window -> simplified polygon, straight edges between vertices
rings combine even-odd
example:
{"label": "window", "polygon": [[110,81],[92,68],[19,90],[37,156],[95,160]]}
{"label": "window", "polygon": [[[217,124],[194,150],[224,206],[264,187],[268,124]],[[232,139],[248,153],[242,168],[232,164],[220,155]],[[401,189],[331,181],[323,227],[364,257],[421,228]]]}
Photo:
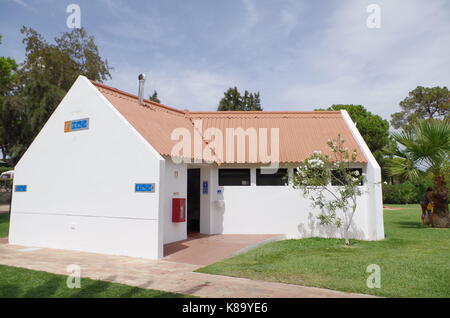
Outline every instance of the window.
{"label": "window", "polygon": [[[340,176],[338,171],[334,170],[331,171],[334,177],[334,178],[331,179],[331,185],[335,186],[339,186],[342,185],[343,181],[343,180],[342,176]],[[354,173],[357,171],[357,174],[355,175],[361,176],[363,172],[362,168],[352,168],[347,170]],[[361,186],[363,185],[363,181],[362,179],[360,184]],[[339,180],[336,180],[337,179]]]}
{"label": "window", "polygon": [[264,174],[266,173],[261,173],[261,169],[256,169],[256,185],[261,186],[282,186],[288,184],[287,169],[283,168],[284,169],[278,169],[276,173],[272,173]]}
{"label": "window", "polygon": [[250,169],[219,169],[219,186],[250,186]]}

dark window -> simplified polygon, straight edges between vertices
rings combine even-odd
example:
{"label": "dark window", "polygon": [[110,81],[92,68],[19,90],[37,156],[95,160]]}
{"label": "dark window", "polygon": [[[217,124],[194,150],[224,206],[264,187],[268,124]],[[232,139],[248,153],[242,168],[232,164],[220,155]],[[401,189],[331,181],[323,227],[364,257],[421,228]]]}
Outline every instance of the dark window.
{"label": "dark window", "polygon": [[250,169],[219,169],[219,186],[250,186]]}
{"label": "dark window", "polygon": [[277,169],[279,170],[275,173],[271,173],[265,174],[266,173],[261,173],[261,169],[256,169],[256,185],[261,186],[282,186],[287,184],[288,182],[287,173],[287,169],[283,168],[284,169]]}
{"label": "dark window", "polygon": [[[343,185],[344,181],[344,179],[342,175],[336,170],[333,170],[331,171],[333,176],[331,179],[331,185],[336,186],[338,186]],[[356,175],[361,176],[363,171],[362,168],[352,168],[346,170],[355,173],[357,170],[358,174]],[[361,186],[363,185],[363,181],[362,179],[360,184]]]}

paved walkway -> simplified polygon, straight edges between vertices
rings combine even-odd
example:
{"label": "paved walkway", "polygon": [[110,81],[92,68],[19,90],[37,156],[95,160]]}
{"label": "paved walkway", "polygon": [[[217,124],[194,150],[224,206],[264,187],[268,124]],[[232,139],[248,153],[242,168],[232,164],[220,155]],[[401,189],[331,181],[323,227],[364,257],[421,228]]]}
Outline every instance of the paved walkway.
{"label": "paved walkway", "polygon": [[369,297],[364,295],[345,293],[325,289],[278,283],[275,283],[192,272],[200,266],[183,263],[172,262],[165,260],[153,260],[71,251],[40,248],[33,248],[11,245],[3,243],[0,247],[0,264],[44,271],[59,274],[67,275],[66,267],[70,264],[77,264],[81,266],[82,277],[125,284],[139,287],[194,295],[202,297],[249,297],[253,298],[276,297]]}
{"label": "paved walkway", "polygon": [[238,253],[272,241],[283,239],[284,235],[240,235],[226,234],[208,235],[196,233],[197,234],[190,234],[187,240],[170,243],[164,246],[164,259],[173,262],[184,263],[198,265],[208,265],[232,256]]}
{"label": "paved walkway", "polygon": [[9,205],[0,205],[0,213],[9,213]]}

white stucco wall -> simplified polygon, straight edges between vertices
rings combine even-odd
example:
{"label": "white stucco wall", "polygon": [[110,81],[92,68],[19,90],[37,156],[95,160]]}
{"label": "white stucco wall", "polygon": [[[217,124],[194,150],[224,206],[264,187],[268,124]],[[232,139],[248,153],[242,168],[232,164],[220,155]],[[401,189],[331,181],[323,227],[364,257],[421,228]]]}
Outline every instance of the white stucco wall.
{"label": "white stucco wall", "polygon": [[182,222],[176,223],[172,222],[172,198],[187,198],[187,168],[185,163],[176,164],[172,162],[172,158],[166,157],[165,168],[165,176],[164,201],[164,207],[162,212],[164,227],[164,244],[187,239],[187,222]]}
{"label": "white stucco wall", "polygon": [[368,147],[353,121],[346,110],[341,110],[341,113],[352,133],[365,155],[368,161],[367,165],[366,174],[367,182],[366,182],[369,195],[365,203],[369,220],[368,239],[371,240],[379,240],[384,239],[384,227],[382,194],[381,173],[381,169],[375,158]]}
{"label": "white stucco wall", "polygon": [[[210,194],[202,198],[201,232],[208,234],[283,234],[290,238],[311,237],[342,237],[342,230],[332,225],[328,226],[321,225],[317,217],[321,211],[311,208],[311,201],[301,195],[300,191],[289,186],[256,186],[256,165],[245,165],[241,166],[233,165],[228,168],[251,168],[251,186],[218,186],[218,166],[211,166],[202,169],[202,176],[210,181]],[[370,240],[384,239],[384,233],[381,182],[381,169],[346,111],[342,111],[343,117],[367,159],[369,163],[362,165],[355,165],[354,167],[361,167],[366,175],[365,183],[361,188],[365,193],[358,198],[357,209],[349,232],[351,238]],[[215,201],[223,199],[223,207],[219,207]],[[218,189],[222,190],[221,194],[216,193]],[[226,165],[219,168],[226,168]]]}
{"label": "white stucco wall", "polygon": [[[163,253],[163,228],[159,221],[163,203],[161,199],[164,180],[164,160],[85,77],[80,76],[17,165],[14,184],[27,184],[28,192],[13,192],[9,242],[13,244],[77,250],[149,258],[160,258]],[[64,121],[89,118],[90,126],[88,130],[64,133]],[[156,193],[135,193],[134,188],[135,183],[156,183]]]}
{"label": "white stucco wall", "polygon": [[[283,234],[290,238],[315,237],[342,237],[342,231],[333,226],[322,226],[317,218],[320,211],[311,207],[311,201],[303,197],[300,191],[289,186],[256,186],[256,167],[251,166],[251,186],[218,186],[218,177],[217,168],[211,175],[213,181],[211,186],[214,190],[211,205],[211,234]],[[370,239],[370,219],[366,204],[371,194],[367,193],[358,199],[358,208],[355,214],[350,234],[351,238]],[[224,208],[219,208],[215,202],[218,198],[224,200]],[[217,195],[217,189],[222,189],[222,195]],[[367,190],[367,186],[362,186],[363,190]],[[242,166],[243,169],[250,166]]]}

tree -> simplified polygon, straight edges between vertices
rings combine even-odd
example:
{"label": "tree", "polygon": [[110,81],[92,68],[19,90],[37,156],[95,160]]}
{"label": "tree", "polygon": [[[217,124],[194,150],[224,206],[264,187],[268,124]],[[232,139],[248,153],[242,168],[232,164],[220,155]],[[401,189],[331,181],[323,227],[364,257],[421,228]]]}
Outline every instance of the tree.
{"label": "tree", "polygon": [[83,75],[95,81],[101,82],[111,77],[108,62],[100,57],[98,49],[92,36],[88,36],[84,29],[74,29],[55,38],[55,44],[49,43],[33,28],[22,27],[21,32],[24,36],[23,42],[25,46],[25,59],[15,74],[15,85],[7,90],[7,96],[2,99],[0,106],[0,138],[3,154],[9,158],[10,164],[14,165],[25,151],[79,75]]}
{"label": "tree", "polygon": [[[343,229],[344,242],[347,247],[349,244],[349,232],[357,206],[357,198],[363,194],[363,190],[358,186],[363,182],[364,176],[358,169],[351,169],[352,164],[355,163],[357,154],[355,149],[350,153],[344,145],[345,141],[339,134],[336,139],[329,140],[327,144],[332,154],[332,159],[316,150],[309,158],[302,161],[295,171],[292,180],[293,187],[301,190],[304,196],[309,198],[312,202],[313,207],[317,207],[321,210],[321,214],[317,217],[323,225],[333,224],[337,227]],[[339,210],[343,217],[339,216]]]}
{"label": "tree", "polygon": [[416,122],[423,119],[427,119],[448,120],[450,117],[450,93],[447,87],[434,87],[430,88],[419,86],[409,93],[409,94],[400,104],[402,111],[392,114],[392,118],[391,123],[394,128],[406,130],[412,129]]}
{"label": "tree", "polygon": [[[17,77],[16,74],[18,66],[15,60],[9,57],[0,57],[0,109],[7,97],[8,96],[12,95]],[[0,149],[2,152],[3,157],[6,157],[6,143],[8,139],[8,133],[10,133],[5,125],[0,125]],[[0,43],[1,45],[2,36],[0,33]],[[12,115],[7,113],[4,115]]]}
{"label": "tree", "polygon": [[242,96],[236,87],[233,88],[229,88],[225,93],[224,91],[224,96],[219,103],[217,111],[262,111],[259,92],[255,93],[249,93],[246,89]]}
{"label": "tree", "polygon": [[149,98],[149,100],[157,103],[161,103],[160,98],[159,100],[157,92],[155,89],[154,92]]}
{"label": "tree", "polygon": [[[0,96],[4,96],[11,92],[13,87],[12,86],[15,80],[17,70],[18,66],[15,60],[10,57],[0,57]],[[1,34],[0,36],[0,45],[1,43]]]}
{"label": "tree", "polygon": [[390,161],[389,170],[392,176],[401,176],[412,181],[423,178],[426,173],[431,173],[433,177],[434,187],[432,200],[434,204],[434,208],[432,222],[433,227],[450,227],[450,218],[448,204],[448,193],[447,182],[450,172],[450,121],[428,120],[423,120],[418,122],[411,129],[393,134],[394,139],[402,146],[401,155]]}
{"label": "tree", "polygon": [[[351,118],[355,123],[358,129],[372,153],[381,152],[385,146],[389,145],[389,125],[388,121],[383,119],[378,115],[373,114],[365,109],[362,105],[353,105],[335,104],[325,110],[346,110]],[[324,109],[316,109],[320,111]]]}

